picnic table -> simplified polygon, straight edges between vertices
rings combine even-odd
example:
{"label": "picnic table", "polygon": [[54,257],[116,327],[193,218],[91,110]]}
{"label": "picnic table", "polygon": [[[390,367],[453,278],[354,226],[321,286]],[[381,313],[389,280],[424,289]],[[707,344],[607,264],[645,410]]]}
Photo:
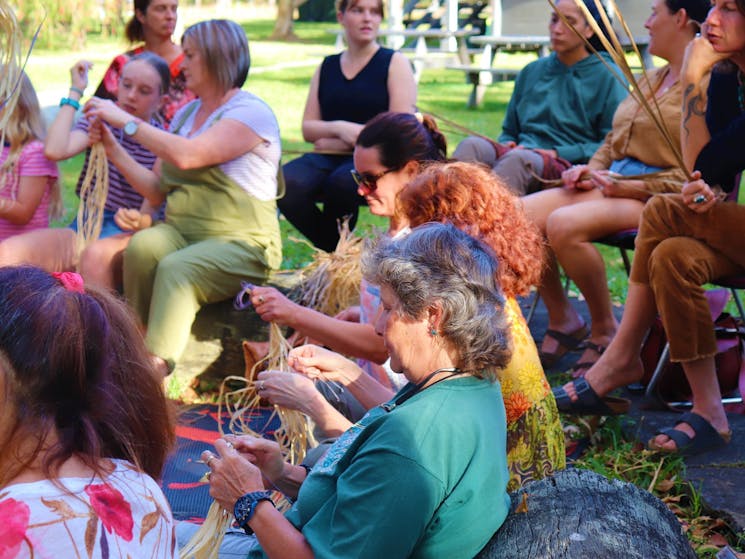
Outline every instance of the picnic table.
{"label": "picnic table", "polygon": [[[478,64],[463,63],[448,65],[446,68],[463,72],[466,76],[466,81],[473,86],[466,105],[470,108],[476,108],[481,104],[487,86],[497,81],[513,80],[519,72],[520,68],[508,67],[493,67],[497,52],[535,52],[539,58],[548,55],[549,51],[550,40],[548,36],[538,35],[481,35],[468,38],[471,44],[480,46],[481,50],[478,56]],[[633,38],[641,53],[644,66],[648,68],[653,66],[652,58],[647,49],[648,45],[648,37]],[[622,45],[628,50],[633,49],[630,39],[618,37]]]}
{"label": "picnic table", "polygon": [[[409,57],[412,63],[417,84],[425,67],[442,67],[455,60],[458,64],[467,65],[471,63],[471,56],[481,51],[469,49],[467,39],[476,35],[479,31],[471,29],[460,29],[452,31],[439,28],[415,29],[388,29],[380,29],[377,36],[388,38],[387,42],[391,48],[396,48]],[[326,31],[336,35],[335,47],[339,50],[345,49],[343,29],[330,29]],[[427,40],[439,40],[439,47],[432,47],[428,44]],[[412,47],[400,46],[413,39],[414,44]]]}

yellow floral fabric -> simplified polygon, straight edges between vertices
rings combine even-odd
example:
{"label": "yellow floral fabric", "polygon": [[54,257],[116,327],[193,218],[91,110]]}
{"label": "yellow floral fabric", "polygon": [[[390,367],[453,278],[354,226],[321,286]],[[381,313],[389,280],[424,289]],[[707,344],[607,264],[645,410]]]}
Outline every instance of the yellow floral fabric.
{"label": "yellow floral fabric", "polygon": [[540,362],[536,346],[518,304],[515,299],[509,299],[505,307],[513,340],[513,355],[507,366],[501,373],[500,377],[507,420],[507,455],[510,474],[509,491],[513,491],[529,481],[540,479],[566,466],[564,436],[556,403]]}

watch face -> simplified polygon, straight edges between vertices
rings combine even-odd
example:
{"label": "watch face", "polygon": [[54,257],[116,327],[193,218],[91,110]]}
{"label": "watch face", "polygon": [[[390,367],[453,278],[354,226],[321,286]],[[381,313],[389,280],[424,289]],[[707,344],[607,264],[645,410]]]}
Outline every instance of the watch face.
{"label": "watch face", "polygon": [[123,129],[125,134],[129,136],[131,136],[135,134],[138,128],[138,124],[137,122],[133,120],[126,123]]}

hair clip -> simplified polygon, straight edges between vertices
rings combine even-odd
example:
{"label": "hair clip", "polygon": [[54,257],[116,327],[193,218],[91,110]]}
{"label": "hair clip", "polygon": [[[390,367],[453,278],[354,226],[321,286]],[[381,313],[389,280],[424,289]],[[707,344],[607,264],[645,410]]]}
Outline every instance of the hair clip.
{"label": "hair clip", "polygon": [[84,281],[81,275],[75,272],[54,272],[50,274],[59,281],[66,290],[73,292],[84,294],[85,292],[84,285]]}

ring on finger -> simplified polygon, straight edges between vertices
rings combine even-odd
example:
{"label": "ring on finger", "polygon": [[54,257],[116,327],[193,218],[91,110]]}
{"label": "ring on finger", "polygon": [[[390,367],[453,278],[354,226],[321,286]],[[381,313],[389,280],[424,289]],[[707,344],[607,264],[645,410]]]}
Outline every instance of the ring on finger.
{"label": "ring on finger", "polygon": [[204,476],[205,480],[209,482],[211,478],[212,471],[211,470],[207,472],[206,472]]}
{"label": "ring on finger", "polygon": [[215,460],[216,456],[213,454],[211,454],[206,458],[205,463],[206,465],[211,468],[211,463]]}
{"label": "ring on finger", "polygon": [[698,195],[694,197],[693,202],[696,204],[701,204],[707,201],[707,197],[703,194],[698,194]]}
{"label": "ring on finger", "polygon": [[263,391],[264,387],[264,382],[266,381],[260,380],[257,388],[259,392]]}
{"label": "ring on finger", "polygon": [[263,296],[258,296],[258,299],[259,303],[263,303],[264,301],[264,300]]}

